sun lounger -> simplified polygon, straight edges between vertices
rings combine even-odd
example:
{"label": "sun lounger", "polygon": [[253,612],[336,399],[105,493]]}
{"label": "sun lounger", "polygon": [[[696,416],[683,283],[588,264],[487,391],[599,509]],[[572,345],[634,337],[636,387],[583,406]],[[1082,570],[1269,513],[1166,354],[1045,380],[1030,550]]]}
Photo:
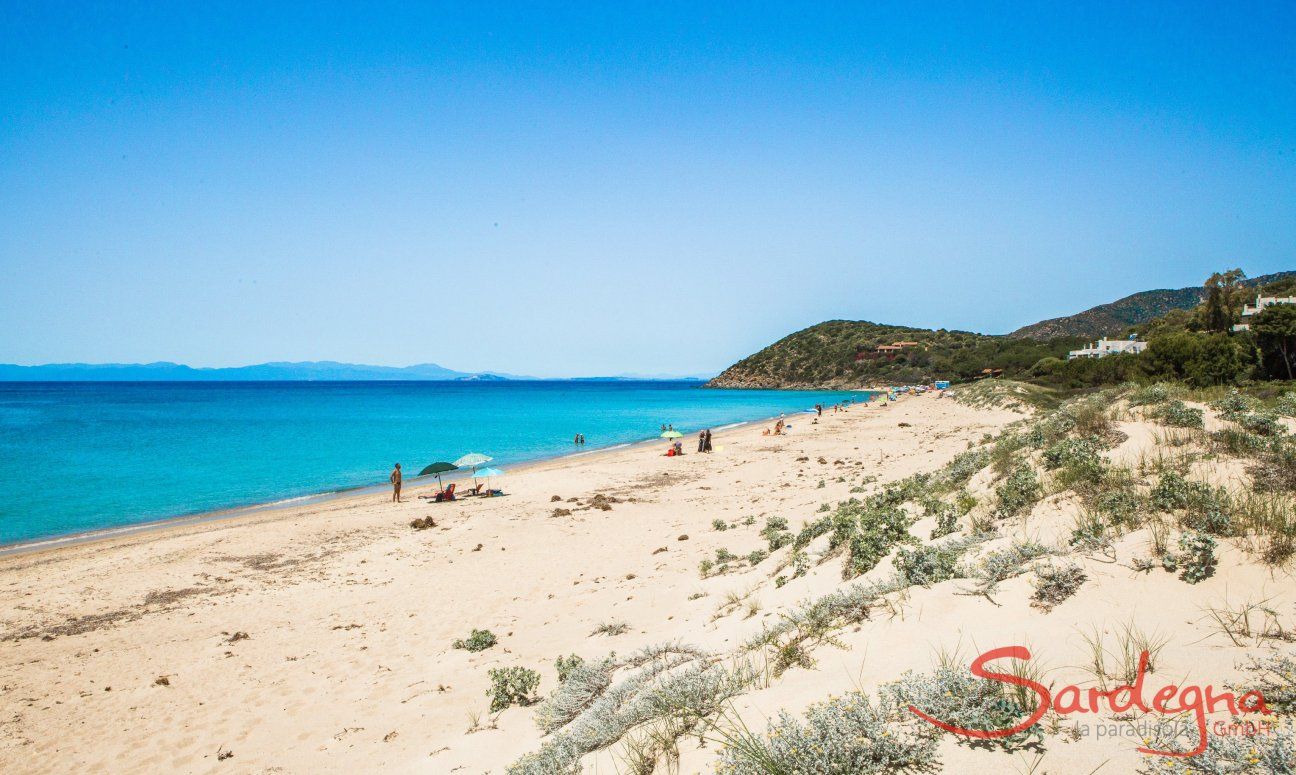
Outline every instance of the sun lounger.
{"label": "sun lounger", "polygon": [[455,495],[456,483],[451,483],[445,490],[436,494],[435,498],[435,502],[446,502],[455,500]]}

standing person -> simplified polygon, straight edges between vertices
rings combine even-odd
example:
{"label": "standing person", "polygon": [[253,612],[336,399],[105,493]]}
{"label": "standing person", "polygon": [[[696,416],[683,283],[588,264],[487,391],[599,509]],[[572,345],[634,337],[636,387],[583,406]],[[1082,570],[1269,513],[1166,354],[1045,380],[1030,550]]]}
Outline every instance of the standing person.
{"label": "standing person", "polygon": [[389,477],[389,481],[392,483],[393,491],[392,502],[401,503],[402,472],[400,463],[395,463],[394,468]]}
{"label": "standing person", "polygon": [[709,428],[705,431],[704,450],[705,452],[709,453],[713,451],[712,444],[712,432]]}
{"label": "standing person", "polygon": [[697,451],[700,453],[706,451],[706,431],[704,430],[699,432],[698,441],[698,447]]}

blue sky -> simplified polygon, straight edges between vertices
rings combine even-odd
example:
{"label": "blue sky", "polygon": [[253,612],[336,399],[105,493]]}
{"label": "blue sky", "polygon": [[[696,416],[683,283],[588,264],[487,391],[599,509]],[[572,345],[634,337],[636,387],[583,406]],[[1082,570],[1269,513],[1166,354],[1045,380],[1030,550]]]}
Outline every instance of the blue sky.
{"label": "blue sky", "polygon": [[201,366],[318,358],[395,365],[422,362],[541,375],[713,371],[794,330],[829,318],[1000,332],[1146,289],[1197,284],[1214,269],[1241,265],[1251,276],[1296,266],[1296,5],[1274,4],[801,4],[597,3],[311,4],[5,4],[0,26],[0,362],[175,360]]}

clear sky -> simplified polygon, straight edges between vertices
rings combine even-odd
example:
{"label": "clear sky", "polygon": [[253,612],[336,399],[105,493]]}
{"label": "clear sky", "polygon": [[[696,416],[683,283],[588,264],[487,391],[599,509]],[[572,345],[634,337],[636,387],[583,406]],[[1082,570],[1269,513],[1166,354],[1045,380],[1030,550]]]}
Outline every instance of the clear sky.
{"label": "clear sky", "polygon": [[1252,275],[1296,267],[1296,8],[1294,3],[912,3],[355,3],[350,6],[315,3],[4,3],[0,10],[0,362],[173,360],[202,366],[316,358],[393,365],[432,361],[454,368],[546,375],[713,371],[800,327],[835,317],[998,333],[1145,289],[1199,284],[1214,269],[1238,265]]}

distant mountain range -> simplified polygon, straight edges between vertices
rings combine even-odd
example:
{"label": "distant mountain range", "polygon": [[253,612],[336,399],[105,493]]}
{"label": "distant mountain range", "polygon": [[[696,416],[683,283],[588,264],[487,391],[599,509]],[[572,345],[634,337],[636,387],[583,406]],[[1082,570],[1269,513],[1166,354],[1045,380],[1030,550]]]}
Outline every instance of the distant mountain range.
{"label": "distant mountain range", "polygon": [[374,366],[324,361],[306,362],[274,362],[238,367],[211,368],[195,367],[169,362],[159,362],[144,364],[96,364],[76,363],[27,366],[0,364],[0,381],[324,381],[357,380],[490,380],[510,379],[510,375],[461,372],[430,363],[403,367]]}
{"label": "distant mountain range", "polygon": [[[1045,340],[1061,337],[1079,337],[1091,339],[1120,334],[1129,327],[1145,323],[1176,309],[1192,309],[1200,303],[1203,297],[1203,290],[1200,285],[1181,289],[1162,289],[1139,292],[1110,303],[1100,305],[1072,315],[1045,320],[1018,329],[1010,333],[1009,337]],[[1278,280],[1296,276],[1296,271],[1286,271],[1245,280],[1245,285],[1258,287]]]}
{"label": "distant mountain range", "polygon": [[[400,367],[377,366],[326,361],[274,362],[236,367],[204,368],[168,362],[141,364],[98,364],[76,363],[36,365],[32,366],[0,364],[0,382],[77,381],[103,382],[204,381],[482,381],[534,380],[538,378],[495,372],[461,372],[432,363]],[[571,378],[571,381],[694,380],[705,380],[707,376],[693,375],[626,375]]]}

